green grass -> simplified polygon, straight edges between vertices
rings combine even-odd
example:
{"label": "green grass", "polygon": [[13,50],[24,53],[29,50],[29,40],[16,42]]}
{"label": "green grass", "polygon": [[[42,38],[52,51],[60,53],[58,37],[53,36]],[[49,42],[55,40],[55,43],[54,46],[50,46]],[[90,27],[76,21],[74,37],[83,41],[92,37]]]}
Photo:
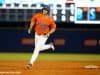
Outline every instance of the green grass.
{"label": "green grass", "polygon": [[[36,60],[40,60],[38,61],[43,60],[49,61],[52,60],[56,61],[54,60],[59,61],[100,61],[100,54],[64,54],[50,53],[40,53],[38,59]],[[29,60],[31,57],[32,53],[0,53],[0,61],[3,60]]]}

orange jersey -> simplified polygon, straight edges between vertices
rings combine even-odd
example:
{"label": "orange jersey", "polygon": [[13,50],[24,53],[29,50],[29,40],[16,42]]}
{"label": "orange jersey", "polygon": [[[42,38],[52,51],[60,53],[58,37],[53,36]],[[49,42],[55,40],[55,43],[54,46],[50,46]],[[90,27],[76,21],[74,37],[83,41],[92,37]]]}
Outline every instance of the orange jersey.
{"label": "orange jersey", "polygon": [[51,29],[53,28],[56,29],[56,25],[52,18],[49,16],[45,16],[44,18],[44,15],[40,13],[35,14],[32,18],[31,21],[31,22],[35,22],[35,29],[36,33],[40,35],[48,33],[50,30]]}

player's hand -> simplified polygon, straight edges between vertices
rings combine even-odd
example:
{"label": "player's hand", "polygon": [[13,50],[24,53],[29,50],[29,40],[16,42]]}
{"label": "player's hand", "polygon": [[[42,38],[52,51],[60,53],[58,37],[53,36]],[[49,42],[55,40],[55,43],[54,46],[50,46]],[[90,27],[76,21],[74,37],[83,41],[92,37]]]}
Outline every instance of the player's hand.
{"label": "player's hand", "polygon": [[49,33],[44,36],[48,37],[50,36],[50,35]]}
{"label": "player's hand", "polygon": [[29,28],[28,30],[28,34],[32,33],[31,32]]}

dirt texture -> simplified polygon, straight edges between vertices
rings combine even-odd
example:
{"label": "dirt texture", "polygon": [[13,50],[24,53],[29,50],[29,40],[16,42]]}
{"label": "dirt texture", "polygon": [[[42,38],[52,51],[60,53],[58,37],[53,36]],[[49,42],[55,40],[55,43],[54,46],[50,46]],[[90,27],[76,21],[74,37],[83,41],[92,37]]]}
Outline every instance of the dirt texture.
{"label": "dirt texture", "polygon": [[[26,61],[0,61],[0,75],[100,75],[100,61],[36,61],[31,70],[25,68],[25,66],[26,66],[28,62]],[[88,65],[94,65],[99,67],[97,68],[85,68],[83,67]]]}

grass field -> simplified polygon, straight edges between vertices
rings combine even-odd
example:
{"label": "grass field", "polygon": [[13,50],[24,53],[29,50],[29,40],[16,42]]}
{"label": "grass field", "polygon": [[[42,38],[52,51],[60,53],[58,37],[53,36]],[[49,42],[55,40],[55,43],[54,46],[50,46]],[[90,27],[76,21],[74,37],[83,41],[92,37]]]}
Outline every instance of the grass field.
{"label": "grass field", "polygon": [[[28,63],[31,57],[32,53],[0,53],[0,75],[100,75],[100,58],[100,54],[68,54],[70,53],[65,54],[49,53],[40,53],[38,58],[31,70],[25,69],[26,64]],[[99,66],[99,68],[95,69],[86,69],[83,67],[88,65],[94,65]]]}
{"label": "grass field", "polygon": [[[71,54],[65,53],[67,54],[52,53],[40,53],[38,59],[36,60],[52,60],[56,61],[54,60],[65,61],[100,61],[100,54]],[[32,53],[0,53],[0,60],[29,60],[31,57]]]}

